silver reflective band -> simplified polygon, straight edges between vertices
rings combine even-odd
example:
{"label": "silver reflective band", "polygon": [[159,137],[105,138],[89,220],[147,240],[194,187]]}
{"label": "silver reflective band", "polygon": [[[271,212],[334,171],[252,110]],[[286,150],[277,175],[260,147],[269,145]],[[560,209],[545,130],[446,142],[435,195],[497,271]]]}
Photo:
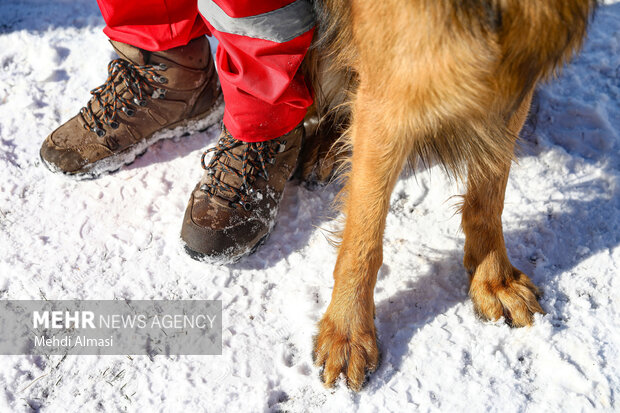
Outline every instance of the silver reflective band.
{"label": "silver reflective band", "polygon": [[210,24],[217,30],[221,32],[239,35],[282,43],[289,41],[310,30],[314,25],[314,12],[310,0],[298,0],[290,4],[275,10],[253,16],[237,18],[230,17],[212,0],[198,0],[198,10]]}

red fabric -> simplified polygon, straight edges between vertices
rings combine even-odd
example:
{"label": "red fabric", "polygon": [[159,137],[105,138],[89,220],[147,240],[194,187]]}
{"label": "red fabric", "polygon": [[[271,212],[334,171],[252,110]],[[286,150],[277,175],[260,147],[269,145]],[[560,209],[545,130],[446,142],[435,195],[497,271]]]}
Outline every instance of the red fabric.
{"label": "red fabric", "polygon": [[[219,41],[216,62],[226,104],[224,122],[233,136],[238,139],[251,142],[273,139],[290,131],[301,122],[313,100],[309,86],[298,69],[312,40],[313,29],[286,43],[279,43],[219,32],[209,25],[202,22],[198,13],[196,0],[155,1],[151,0],[97,0],[107,25],[104,32],[112,39],[152,51],[162,50],[186,44],[192,39],[211,32]],[[255,15],[277,9],[293,2],[293,0],[214,0],[230,17],[242,17]]]}
{"label": "red fabric", "polygon": [[226,104],[224,118],[224,123],[235,138],[251,142],[269,140],[289,132],[303,120],[308,108],[313,102],[312,96],[304,78],[298,69],[312,40],[313,29],[287,43],[278,43],[231,34],[218,32],[209,26],[213,34],[219,41],[216,57],[218,72]]}
{"label": "red fabric", "polygon": [[110,39],[129,44],[151,51],[159,51],[185,45],[193,39],[209,33],[198,12],[196,0],[97,0],[99,6],[106,24],[104,32]]}

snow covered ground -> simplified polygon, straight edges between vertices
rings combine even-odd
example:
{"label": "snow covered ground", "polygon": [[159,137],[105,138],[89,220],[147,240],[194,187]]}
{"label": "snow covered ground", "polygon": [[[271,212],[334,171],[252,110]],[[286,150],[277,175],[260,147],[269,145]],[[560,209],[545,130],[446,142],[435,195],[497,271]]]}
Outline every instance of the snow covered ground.
{"label": "snow covered ground", "polygon": [[88,91],[103,82],[112,52],[102,31],[103,24],[94,0],[1,0],[0,9],[0,299],[221,299],[224,307],[224,350],[222,356],[149,357],[144,356],[0,357],[0,411],[234,411],[238,412],[383,411],[611,411],[620,409],[620,45],[620,3],[609,1],[599,9],[583,53],[554,82],[540,87],[508,187],[504,219],[506,241],[513,264],[530,274],[545,293],[541,303],[548,315],[537,317],[533,328],[511,329],[502,323],[484,323],[476,319],[467,296],[467,276],[461,265],[463,238],[451,196],[463,190],[448,182],[439,168],[400,180],[393,196],[385,240],[385,259],[376,288],[377,322],[383,362],[362,393],[352,394],[340,383],[335,390],[324,390],[311,360],[311,341],[317,321],[329,302],[335,254],[320,228],[331,228],[329,203],[338,189],[334,186],[311,192],[294,183],[287,188],[278,225],[268,242],[254,255],[231,267],[208,266],[189,259],[180,248],[179,233],[183,212],[191,189],[200,176],[200,152],[217,138],[217,129],[157,144],[131,166],[95,181],[77,182],[50,173],[39,163],[38,148],[46,135],[88,101]]}

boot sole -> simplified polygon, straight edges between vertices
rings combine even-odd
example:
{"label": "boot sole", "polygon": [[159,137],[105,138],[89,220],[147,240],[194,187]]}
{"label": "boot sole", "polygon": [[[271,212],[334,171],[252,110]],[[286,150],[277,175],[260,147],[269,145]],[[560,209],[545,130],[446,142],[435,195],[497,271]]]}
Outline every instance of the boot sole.
{"label": "boot sole", "polygon": [[195,251],[190,248],[184,243],[184,248],[186,253],[193,259],[200,262],[215,265],[229,265],[234,264],[238,262],[243,258],[249,256],[253,254],[265,243],[269,236],[271,231],[266,234],[255,244],[247,251],[237,256],[232,257],[216,256],[212,256],[202,253]]}
{"label": "boot sole", "polygon": [[87,171],[74,172],[66,172],[61,170],[53,164],[49,163],[44,159],[40,157],[43,164],[51,171],[55,173],[60,173],[77,180],[88,180],[95,179],[105,174],[113,173],[119,170],[124,166],[132,164],[138,158],[145,154],[150,146],[162,140],[188,135],[193,132],[204,131],[215,124],[222,119],[224,111],[224,104],[223,97],[221,93],[209,110],[192,118],[182,120],[154,133],[148,137],[116,154],[92,163],[90,167]]}

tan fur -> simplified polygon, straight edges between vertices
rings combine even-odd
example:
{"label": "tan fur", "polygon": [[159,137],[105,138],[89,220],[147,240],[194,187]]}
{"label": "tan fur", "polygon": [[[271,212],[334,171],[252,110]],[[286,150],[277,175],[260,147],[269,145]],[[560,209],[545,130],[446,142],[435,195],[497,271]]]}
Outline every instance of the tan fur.
{"label": "tan fur", "polygon": [[[496,320],[504,315],[511,325],[519,327],[529,325],[533,322],[533,313],[544,313],[536,299],[539,294],[538,288],[520,271],[512,266],[508,258],[504,242],[501,219],[504,201],[504,196],[511,163],[507,163],[500,174],[490,174],[482,179],[468,179],[468,190],[462,206],[462,226],[466,236],[464,264],[470,275],[470,293],[477,313],[486,319]],[[531,101],[532,92],[528,93],[521,106],[508,122],[508,129],[517,136],[526,120]]]}
{"label": "tan fur", "polygon": [[[325,0],[319,3],[322,36],[309,64],[318,73],[337,73],[349,81],[350,127],[345,137],[352,150],[349,178],[343,191],[343,205],[346,221],[334,275],[335,282],[331,301],[320,323],[315,345],[316,364],[322,366],[324,383],[330,387],[343,372],[351,389],[360,390],[367,371],[375,370],[378,362],[373,298],[377,272],[382,263],[382,241],[391,191],[409,154],[426,163],[440,161],[451,175],[460,178],[468,175],[468,191],[464,198],[462,223],[466,238],[464,263],[471,276],[470,293],[477,311],[488,320],[504,316],[515,326],[531,325],[533,313],[543,312],[536,299],[537,289],[525,275],[511,265],[505,248],[501,222],[505,188],[516,139],[527,115],[533,89],[538,81],[546,78],[580,46],[594,2],[590,0],[393,0],[374,1],[355,0]],[[323,94],[316,84],[319,113],[330,113],[329,93]],[[319,69],[326,60],[332,68],[326,71]]]}

